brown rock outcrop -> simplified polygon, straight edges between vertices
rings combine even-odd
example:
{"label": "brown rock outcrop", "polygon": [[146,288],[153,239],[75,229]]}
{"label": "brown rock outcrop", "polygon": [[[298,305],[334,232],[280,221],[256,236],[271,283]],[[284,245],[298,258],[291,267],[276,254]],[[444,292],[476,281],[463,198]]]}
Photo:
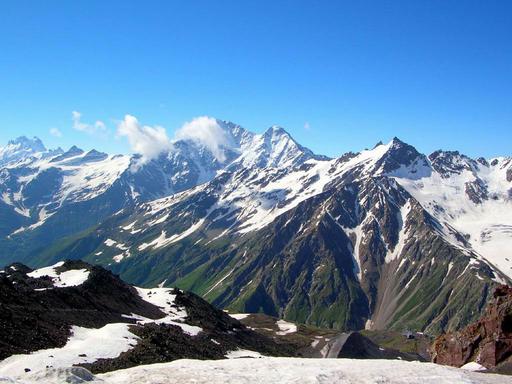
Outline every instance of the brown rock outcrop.
{"label": "brown rock outcrop", "polygon": [[445,334],[436,339],[432,347],[432,359],[435,363],[459,367],[469,362],[476,362],[490,369],[495,367],[512,355],[512,287],[502,285],[497,287],[494,293],[494,300],[489,304],[483,317],[476,322],[457,332]]}

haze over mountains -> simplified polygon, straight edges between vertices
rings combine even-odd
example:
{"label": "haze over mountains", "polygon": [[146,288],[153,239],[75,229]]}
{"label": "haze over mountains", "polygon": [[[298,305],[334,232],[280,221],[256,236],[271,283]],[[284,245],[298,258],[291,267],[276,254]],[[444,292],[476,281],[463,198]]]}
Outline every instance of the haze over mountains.
{"label": "haze over mountains", "polygon": [[142,162],[140,155],[112,155],[73,147],[67,151],[46,149],[40,139],[17,138],[0,150],[0,265],[18,260],[35,268],[73,257],[105,266],[132,283],[145,286],[175,286],[195,292],[217,306],[239,312],[262,312],[294,321],[341,329],[380,328],[412,329],[436,333],[461,327],[479,316],[497,283],[512,281],[512,158],[472,159],[458,152],[437,151],[427,156],[397,138],[359,153],[349,153],[334,159],[316,154],[296,142],[283,128],[273,126],[258,136],[233,123],[216,121],[225,138],[213,147],[191,136],[172,142],[172,148]]}

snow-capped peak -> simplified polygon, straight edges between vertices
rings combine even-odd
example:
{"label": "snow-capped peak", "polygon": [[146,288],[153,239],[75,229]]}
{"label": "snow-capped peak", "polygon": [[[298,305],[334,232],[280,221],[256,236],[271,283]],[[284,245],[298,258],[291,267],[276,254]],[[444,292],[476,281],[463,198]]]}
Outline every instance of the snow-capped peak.
{"label": "snow-capped peak", "polygon": [[6,146],[0,148],[0,165],[4,165],[11,162],[15,162],[40,152],[46,152],[46,148],[40,139],[36,137],[34,137],[31,139],[25,136],[21,136],[13,140],[10,140]]}
{"label": "snow-capped peak", "polygon": [[252,167],[262,168],[267,167],[286,168],[299,166],[306,161],[311,159],[326,160],[326,157],[316,155],[310,150],[298,144],[288,132],[283,127],[273,125],[262,134],[254,135],[250,141],[246,141],[241,147],[241,157],[234,164],[249,168]]}
{"label": "snow-capped peak", "polygon": [[47,150],[41,140],[37,137],[34,136],[32,139],[28,138],[25,136],[21,136],[17,138],[8,142],[8,145],[16,146],[21,149],[28,149],[34,152],[42,152]]}
{"label": "snow-capped peak", "polygon": [[381,158],[377,164],[378,168],[384,173],[389,173],[409,168],[416,165],[427,166],[428,164],[426,157],[418,152],[414,147],[402,141],[395,136],[387,146],[387,149],[385,153]]}
{"label": "snow-capped peak", "polygon": [[395,137],[387,145],[380,142],[371,150],[365,150],[357,154],[349,153],[342,156],[335,161],[345,170],[350,169],[354,171],[358,170],[358,178],[366,176],[395,176],[406,177],[416,179],[430,174],[431,170],[426,156],[420,153],[412,146]]}
{"label": "snow-capped peak", "polygon": [[[445,177],[448,177],[453,174],[457,174],[459,175],[466,170],[472,172],[477,171],[479,167],[478,162],[456,151],[447,151],[437,150],[428,156],[433,168],[438,172]],[[485,164],[480,160],[480,164],[485,166]]]}

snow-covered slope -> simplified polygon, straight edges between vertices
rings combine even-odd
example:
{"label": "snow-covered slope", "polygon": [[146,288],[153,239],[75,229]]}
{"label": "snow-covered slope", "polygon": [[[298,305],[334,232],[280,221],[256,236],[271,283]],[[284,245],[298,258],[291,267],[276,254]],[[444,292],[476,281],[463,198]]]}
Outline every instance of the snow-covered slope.
{"label": "snow-covered slope", "polygon": [[[214,192],[210,183],[178,195],[153,201],[141,209],[146,212],[140,221],[134,221],[131,228],[144,232],[148,229],[147,224],[165,223],[170,210],[181,201],[206,192],[217,201],[207,209],[206,216],[183,232],[188,235],[201,227],[208,230],[207,218],[212,221],[210,226],[222,219],[230,223],[224,230],[223,235],[234,233],[243,234],[263,228],[273,222],[277,217],[294,208],[304,201],[322,193],[337,179],[349,178],[353,181],[384,176],[391,176],[414,197],[421,206],[447,227],[443,231],[448,241],[453,241],[452,228],[461,233],[469,243],[454,240],[457,245],[480,254],[512,279],[512,254],[507,254],[506,248],[512,249],[512,180],[507,180],[507,170],[512,168],[512,159],[497,159],[484,164],[474,162],[473,168],[447,175],[441,171],[437,163],[416,152],[413,148],[396,139],[385,145],[381,144],[370,150],[335,160],[307,158],[300,167],[293,167],[293,155],[285,156],[288,160],[276,167],[271,162],[262,168],[252,166],[254,159],[246,163],[249,155],[261,154],[258,148],[251,152],[245,152],[238,160],[245,166],[238,170],[222,174],[218,177],[217,188]],[[280,128],[272,128],[263,135],[255,137],[256,142],[269,133],[282,132]],[[388,261],[396,258],[399,246],[387,255]],[[402,221],[406,220],[407,213],[403,205],[400,215]],[[473,192],[473,185],[478,185],[483,192]],[[169,234],[174,240],[182,234]],[[456,164],[460,159],[451,161]]]}
{"label": "snow-covered slope", "polygon": [[512,278],[512,177],[506,175],[512,175],[512,158],[504,158],[476,161],[454,152],[437,152],[429,157],[430,172],[419,178],[414,178],[407,174],[396,177],[397,181],[431,214],[448,227],[452,227],[462,235],[467,243],[465,247],[472,250],[490,262],[510,278]]}
{"label": "snow-covered slope", "polygon": [[79,383],[83,382],[113,384],[197,383],[272,383],[277,382],[285,384],[292,383],[317,384],[324,383],[363,384],[377,383],[398,384],[451,384],[455,383],[476,384],[494,384],[509,383],[510,379],[506,376],[478,373],[461,369],[445,367],[429,363],[425,363],[385,360],[318,359],[282,358],[263,358],[261,359],[242,359],[217,361],[180,360],[170,363],[146,365],[99,375],[94,377],[87,372],[79,369],[53,370],[33,375],[26,375],[13,383],[31,383],[44,381],[49,384],[61,383],[65,381]]}

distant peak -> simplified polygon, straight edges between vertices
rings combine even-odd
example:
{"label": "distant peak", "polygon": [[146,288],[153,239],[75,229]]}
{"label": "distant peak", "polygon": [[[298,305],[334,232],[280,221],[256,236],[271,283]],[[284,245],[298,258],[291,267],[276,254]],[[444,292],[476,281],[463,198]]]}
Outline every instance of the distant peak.
{"label": "distant peak", "polygon": [[396,170],[413,167],[409,171],[417,172],[421,168],[427,167],[427,161],[426,157],[418,152],[416,148],[402,141],[395,136],[389,143],[383,146],[377,146],[372,150],[380,157],[376,164],[376,169],[379,169],[383,173],[389,174],[395,172]]}
{"label": "distant peak", "polygon": [[60,161],[76,156],[83,154],[84,152],[83,150],[74,145],[70,148],[70,149],[56,157],[51,160],[52,162],[56,162]]}
{"label": "distant peak", "polygon": [[391,141],[392,146],[398,147],[405,146],[410,146],[410,145],[401,140],[397,137],[395,135]]}
{"label": "distant peak", "polygon": [[267,137],[286,136],[290,138],[292,138],[290,134],[282,127],[277,125],[273,125],[265,131],[264,136]]}
{"label": "distant peak", "polygon": [[37,137],[35,136],[31,139],[25,136],[19,136],[19,137],[15,139],[8,142],[9,145],[18,145],[22,148],[25,149],[29,149],[35,152],[42,152],[47,150],[41,140]]}
{"label": "distant peak", "polygon": [[70,154],[80,154],[84,152],[83,150],[79,148],[75,145],[74,145],[65,153]]}
{"label": "distant peak", "polygon": [[[462,154],[458,151],[451,151],[437,150],[429,155],[428,157],[431,162],[434,169],[441,174],[447,175],[452,173],[459,174],[465,170],[472,171],[476,170],[478,167],[478,163],[474,160],[466,155]],[[483,162],[478,162],[483,165],[487,165]]]}

